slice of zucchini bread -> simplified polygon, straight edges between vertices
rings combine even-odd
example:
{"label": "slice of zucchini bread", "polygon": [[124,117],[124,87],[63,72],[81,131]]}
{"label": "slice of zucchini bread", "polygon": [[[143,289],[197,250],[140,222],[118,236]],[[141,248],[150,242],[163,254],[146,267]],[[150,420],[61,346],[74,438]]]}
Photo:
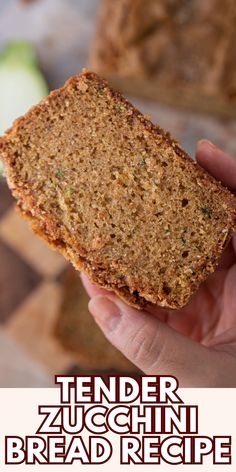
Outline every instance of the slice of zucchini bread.
{"label": "slice of zucchini bread", "polygon": [[97,74],[86,71],[80,75],[73,77],[60,89],[53,92],[24,116],[16,121],[0,142],[0,157],[4,160],[8,182],[22,213],[31,219],[33,229],[69,259],[76,268],[87,273],[93,282],[115,292],[129,303],[142,308],[148,303],[159,304],[165,307],[180,308],[188,302],[190,296],[216,267],[220,256],[235,227],[235,197],[195,163],[166,132],[149,121],[118,93],[113,91]]}
{"label": "slice of zucchini bread", "polygon": [[89,298],[76,271],[71,266],[66,272],[63,278],[63,293],[62,300],[54,330],[55,338],[65,350],[73,356],[78,367],[84,371],[89,369],[95,370],[94,374],[110,373],[115,371],[125,373],[137,373],[138,369],[119,351],[108,341],[96,323],[93,317],[88,310],[88,304]]}

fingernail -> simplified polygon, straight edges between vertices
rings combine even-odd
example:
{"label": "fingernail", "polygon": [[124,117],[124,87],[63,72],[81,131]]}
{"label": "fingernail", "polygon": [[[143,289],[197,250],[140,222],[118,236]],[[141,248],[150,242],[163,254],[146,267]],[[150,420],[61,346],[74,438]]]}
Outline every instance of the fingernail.
{"label": "fingernail", "polygon": [[207,139],[202,139],[198,141],[197,146],[199,146],[203,144],[208,144],[206,145],[213,147],[213,148],[217,147],[209,140]]}
{"label": "fingernail", "polygon": [[116,328],[119,323],[121,319],[121,312],[118,306],[109,298],[102,295],[97,295],[91,299],[88,306],[89,310],[96,320],[100,326],[105,328],[107,330],[112,331]]}

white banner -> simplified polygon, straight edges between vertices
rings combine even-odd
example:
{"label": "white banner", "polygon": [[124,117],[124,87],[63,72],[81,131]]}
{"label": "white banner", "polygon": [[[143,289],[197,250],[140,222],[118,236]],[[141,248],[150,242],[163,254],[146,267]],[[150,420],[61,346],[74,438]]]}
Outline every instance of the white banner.
{"label": "white banner", "polygon": [[0,389],[0,470],[30,471],[34,469],[56,471],[70,468],[74,470],[93,470],[109,471],[114,470],[131,471],[137,470],[153,471],[156,466],[163,472],[172,470],[189,471],[205,470],[203,472],[236,470],[235,450],[236,427],[235,389],[177,389],[175,379],[170,377],[144,377],[140,380],[129,377],[112,376],[105,380],[95,376],[59,377],[57,387],[49,389]]}

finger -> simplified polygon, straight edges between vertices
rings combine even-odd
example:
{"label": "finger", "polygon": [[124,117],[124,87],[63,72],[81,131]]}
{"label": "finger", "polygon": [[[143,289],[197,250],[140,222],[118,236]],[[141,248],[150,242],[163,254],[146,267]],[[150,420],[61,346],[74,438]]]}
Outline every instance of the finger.
{"label": "finger", "polygon": [[236,233],[234,233],[232,240],[233,247],[235,254],[236,252]]}
{"label": "finger", "polygon": [[207,344],[207,346],[216,347],[222,348],[222,345],[228,345],[235,344],[236,342],[236,326],[234,326],[222,333],[212,339],[211,338]]}
{"label": "finger", "polygon": [[[107,290],[100,288],[93,284],[85,274],[81,273],[80,276],[85,289],[91,298],[97,295],[108,295],[112,293],[114,293]],[[166,322],[168,314],[167,310],[164,309],[160,307],[153,305],[148,305],[147,307],[147,311],[155,316],[158,316],[159,319]]]}
{"label": "finger", "polygon": [[232,264],[235,259],[235,251],[233,245],[233,243],[234,237],[228,244],[221,257],[219,261],[218,268],[218,270],[225,269],[229,269],[232,265]]}
{"label": "finger", "polygon": [[196,158],[199,164],[210,174],[220,181],[231,190],[236,190],[236,161],[229,155],[225,153],[210,142],[206,140],[200,140],[197,146],[196,154]]}
{"label": "finger", "polygon": [[94,285],[84,273],[81,273],[80,276],[84,287],[88,294],[91,298],[97,295],[107,295],[112,292],[110,292],[95,285]]}
{"label": "finger", "polygon": [[236,264],[235,264],[228,270],[227,275],[225,280],[224,295],[224,316],[223,318],[224,322],[223,326],[224,330],[231,328],[236,325],[235,313],[236,301],[236,292],[235,288],[236,276]]}
{"label": "finger", "polygon": [[167,325],[151,315],[145,312],[136,310],[127,306],[114,295],[105,296],[99,295],[90,300],[89,309],[98,324],[110,342],[138,367],[147,374],[164,375],[175,375],[179,379],[181,386],[211,386],[215,385],[216,369],[220,369],[218,359],[219,353],[194,342],[178,333]]}

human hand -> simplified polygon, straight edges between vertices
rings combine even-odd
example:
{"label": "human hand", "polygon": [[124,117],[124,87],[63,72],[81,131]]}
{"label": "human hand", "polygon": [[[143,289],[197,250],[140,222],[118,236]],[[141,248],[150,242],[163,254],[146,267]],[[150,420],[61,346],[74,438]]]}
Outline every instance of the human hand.
{"label": "human hand", "polygon": [[[89,304],[89,309],[98,324],[110,342],[138,367],[145,373],[151,375],[175,375],[179,380],[180,386],[191,387],[236,387],[236,235],[234,235],[222,256],[218,269],[206,281],[193,296],[187,306],[180,310],[163,309],[159,306],[148,308],[146,312],[137,310],[127,305],[112,293],[96,287],[90,283],[86,276],[82,275],[82,279],[87,292],[92,298]],[[197,147],[196,158],[200,165],[232,191],[236,191],[236,161],[207,141],[200,141]]]}

